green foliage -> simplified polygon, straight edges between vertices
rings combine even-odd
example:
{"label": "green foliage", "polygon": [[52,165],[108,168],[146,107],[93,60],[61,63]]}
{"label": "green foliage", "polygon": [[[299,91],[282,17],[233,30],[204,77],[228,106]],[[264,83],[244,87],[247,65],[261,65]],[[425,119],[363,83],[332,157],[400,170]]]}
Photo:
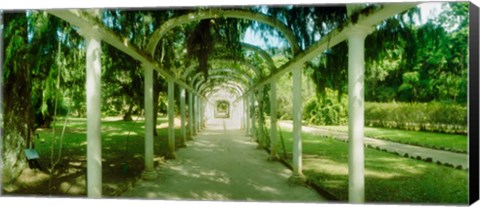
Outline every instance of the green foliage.
{"label": "green foliage", "polygon": [[415,130],[451,133],[467,133],[467,110],[466,105],[439,103],[441,102],[421,103],[379,103],[367,102],[365,105],[365,125],[369,126]]}
{"label": "green foliage", "polygon": [[[371,148],[365,148],[365,196],[366,202],[372,203],[385,203],[460,204],[465,205],[468,201],[468,172],[464,170],[455,169],[451,167],[443,166],[433,163],[426,162],[422,160],[416,160],[386,152],[379,151]],[[348,144],[337,140],[321,137],[308,133],[302,133],[303,149],[303,173],[310,179],[342,201],[348,201]],[[283,137],[285,138],[285,142],[287,153],[292,153],[292,136],[291,129],[282,129]]]}
{"label": "green foliage", "polygon": [[343,125],[347,123],[348,119],[348,103],[346,98],[341,99],[337,98],[335,92],[327,88],[325,98],[320,98],[314,97],[309,100],[304,107],[303,112],[303,116],[307,124],[320,125]]}
{"label": "green foliage", "polygon": [[366,40],[366,61],[365,98],[370,101],[389,102],[395,100],[406,102],[428,102],[433,101],[467,103],[467,55],[468,41],[467,37],[468,23],[468,3],[462,2],[443,3],[443,10],[438,17],[422,25],[414,25],[412,20],[406,21],[405,15],[398,15],[388,19],[374,32]]}

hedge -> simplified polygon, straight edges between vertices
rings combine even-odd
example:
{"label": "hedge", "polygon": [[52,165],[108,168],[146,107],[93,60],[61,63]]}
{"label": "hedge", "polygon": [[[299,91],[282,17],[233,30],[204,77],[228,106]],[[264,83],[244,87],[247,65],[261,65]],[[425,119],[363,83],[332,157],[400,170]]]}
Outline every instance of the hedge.
{"label": "hedge", "polygon": [[[409,130],[424,131],[465,134],[467,133],[467,108],[465,105],[453,104],[449,104],[437,102],[423,103],[407,103],[393,102],[387,103],[365,102],[365,126],[402,129]],[[327,100],[324,105],[314,99],[306,103],[303,114],[304,119],[308,124],[321,125],[346,125],[348,122],[348,107],[346,101],[338,102]]]}
{"label": "hedge", "polygon": [[390,103],[379,103],[367,102],[365,105],[365,125],[368,126],[414,130],[450,133],[456,133],[467,134],[467,107],[457,104],[446,104],[437,102],[423,103],[398,103],[394,102]]}

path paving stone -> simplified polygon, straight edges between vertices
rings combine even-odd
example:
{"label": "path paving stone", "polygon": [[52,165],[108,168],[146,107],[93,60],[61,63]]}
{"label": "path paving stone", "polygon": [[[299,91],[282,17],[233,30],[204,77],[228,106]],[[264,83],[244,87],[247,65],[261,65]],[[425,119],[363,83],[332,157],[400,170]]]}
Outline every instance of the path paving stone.
{"label": "path paving stone", "polygon": [[267,161],[268,155],[264,150],[256,149],[257,144],[244,135],[245,131],[236,129],[225,129],[231,125],[218,121],[209,124],[207,128],[187,144],[188,148],[183,148],[177,151],[177,159],[170,161],[156,169],[159,175],[158,179],[151,181],[141,180],[135,186],[118,197],[127,198],[146,198],[168,200],[204,200],[239,201],[298,202],[306,203],[315,202],[326,202],[315,190],[308,187],[289,183],[288,179],[291,175],[291,171],[278,162]]}

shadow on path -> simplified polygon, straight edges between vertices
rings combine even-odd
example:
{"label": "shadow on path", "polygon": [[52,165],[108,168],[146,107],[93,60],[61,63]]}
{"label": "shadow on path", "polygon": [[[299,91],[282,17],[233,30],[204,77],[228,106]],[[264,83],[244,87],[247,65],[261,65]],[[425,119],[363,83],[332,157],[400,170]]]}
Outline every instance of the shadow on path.
{"label": "shadow on path", "polygon": [[288,178],[292,173],[280,163],[267,161],[268,156],[265,151],[256,149],[256,143],[252,142],[249,137],[244,136],[245,132],[237,129],[227,129],[228,123],[224,120],[214,120],[208,124],[206,129],[191,141],[187,143],[188,147],[177,152],[177,159],[169,161],[157,169],[159,176],[158,180],[149,181],[141,180],[133,187],[120,196],[126,198],[152,198],[166,200],[209,200],[232,201],[263,201],[312,202],[321,202],[325,200],[314,190],[307,187],[288,183]]}

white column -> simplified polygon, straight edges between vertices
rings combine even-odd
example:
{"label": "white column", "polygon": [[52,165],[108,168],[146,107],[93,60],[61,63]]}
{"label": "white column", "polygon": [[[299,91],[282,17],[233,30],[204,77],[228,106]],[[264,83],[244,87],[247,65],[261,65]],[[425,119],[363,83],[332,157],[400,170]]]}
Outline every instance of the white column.
{"label": "white column", "polygon": [[89,198],[102,198],[102,168],[101,145],[101,41],[97,38],[92,36],[93,32],[85,31],[80,32],[85,33],[86,39],[86,49],[87,53],[86,58],[86,97],[87,125],[87,190]]}
{"label": "white column", "polygon": [[199,118],[200,120],[199,114],[200,114],[199,110],[200,106],[199,103],[199,99],[198,95],[196,96],[195,97],[195,131],[197,135],[199,131]]}
{"label": "white column", "polygon": [[169,154],[170,158],[176,158],[175,147],[175,141],[174,120],[174,92],[174,83],[173,79],[168,79],[168,146]]}
{"label": "white column", "polygon": [[249,136],[250,136],[250,104],[248,96],[248,94],[245,98],[244,102],[245,106],[244,109],[245,107],[246,121],[245,119],[246,127],[246,135]]}
{"label": "white column", "polygon": [[265,146],[265,138],[263,133],[264,127],[264,122],[260,119],[263,119],[259,117],[264,115],[260,113],[263,111],[263,97],[264,93],[263,86],[260,86],[259,88],[258,103],[259,118],[258,129],[258,135],[257,139],[258,143],[258,148],[264,148]]}
{"label": "white column", "polygon": [[193,113],[192,119],[193,125],[192,123],[193,130],[193,134],[196,135],[198,131],[197,130],[197,96],[195,95],[194,94],[192,99],[193,103],[192,107]]}
{"label": "white column", "polygon": [[302,74],[303,68],[299,68],[292,71],[293,77],[293,90],[292,88],[293,96],[293,144],[293,177],[299,178],[303,179],[302,166],[302,141],[301,137],[302,133],[302,80]]}
{"label": "white column", "polygon": [[251,102],[251,106],[250,104],[251,109],[250,114],[251,112],[251,137],[254,139],[256,139],[256,124],[255,117],[256,119],[255,112],[255,93],[256,92],[252,91],[250,100]]}
{"label": "white column", "polygon": [[[242,100],[242,101],[237,102],[237,105],[240,105],[241,103],[242,109],[240,116],[241,116],[240,119],[241,117],[240,124],[240,129],[245,129],[245,111],[244,104],[245,106],[243,99]],[[233,110],[231,110],[231,114],[233,114]],[[237,107],[234,107],[231,109],[235,108]]]}
{"label": "white column", "polygon": [[199,121],[198,119],[199,123],[198,125],[199,127],[199,132],[203,127],[202,122],[203,116],[203,112],[202,108],[203,110],[202,106],[203,104],[201,98],[199,97],[198,101],[199,109],[198,107],[199,111]]}
{"label": "white column", "polygon": [[186,138],[187,136],[185,124],[186,119],[185,112],[185,89],[181,88],[180,91],[180,101],[181,119],[181,123],[182,141],[182,147],[186,147]]}
{"label": "white column", "polygon": [[271,144],[270,149],[270,159],[272,160],[276,160],[278,159],[277,134],[277,111],[276,84],[276,80],[273,80],[270,84],[270,117],[271,121],[270,134],[270,140]]}
{"label": "white column", "polygon": [[189,92],[188,95],[188,116],[189,134],[189,138],[192,139],[193,139],[193,107],[193,102],[192,97],[193,99],[192,92]]}
{"label": "white column", "polygon": [[364,41],[370,30],[369,28],[365,28],[357,25],[356,28],[349,34],[348,41],[348,106],[348,119],[349,153],[348,157],[349,163],[349,202],[354,203],[364,203],[364,147],[363,143],[364,131]]}
{"label": "white column", "polygon": [[199,109],[200,113],[200,125],[199,123],[200,129],[203,129],[205,126],[204,119],[205,121],[205,113],[204,108],[205,110],[205,104],[203,100],[201,99],[199,99],[200,109],[199,107],[200,111]]}
{"label": "white column", "polygon": [[154,150],[154,136],[153,132],[154,128],[153,123],[154,119],[153,100],[153,69],[148,67],[144,67],[144,79],[145,77],[144,86],[144,96],[145,118],[145,169],[142,175],[143,179],[155,179],[157,176],[156,171],[155,173],[153,164]]}

